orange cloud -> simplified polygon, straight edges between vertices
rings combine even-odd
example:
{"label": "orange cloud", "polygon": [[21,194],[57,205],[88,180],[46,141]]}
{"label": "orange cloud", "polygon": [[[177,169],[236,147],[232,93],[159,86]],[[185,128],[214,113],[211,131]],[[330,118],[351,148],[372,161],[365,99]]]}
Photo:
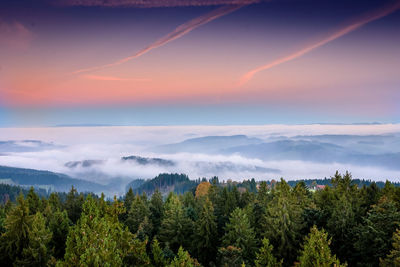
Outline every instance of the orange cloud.
{"label": "orange cloud", "polygon": [[368,14],[363,17],[355,22],[335,32],[329,36],[300,50],[287,56],[277,59],[274,61],[264,65],[258,67],[248,72],[241,77],[239,82],[239,86],[243,85],[252,79],[254,75],[261,71],[267,70],[274,67],[287,62],[291,61],[300,57],[310,52],[315,49],[320,47],[342,36],[352,32],[357,29],[368,23],[376,20],[386,16],[396,11],[400,8],[400,1],[396,1],[395,4],[382,8],[371,14]]}

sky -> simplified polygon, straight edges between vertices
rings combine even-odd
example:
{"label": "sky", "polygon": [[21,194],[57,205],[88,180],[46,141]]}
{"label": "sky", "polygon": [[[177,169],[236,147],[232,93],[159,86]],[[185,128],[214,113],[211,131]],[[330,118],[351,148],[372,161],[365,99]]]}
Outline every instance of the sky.
{"label": "sky", "polygon": [[400,0],[347,1],[343,0],[273,0],[269,1],[255,0],[164,0],[135,1],[65,0],[1,0],[0,5],[0,127],[21,127],[71,125],[184,125],[207,124],[211,125],[284,123],[291,124],[313,123],[400,122]]}

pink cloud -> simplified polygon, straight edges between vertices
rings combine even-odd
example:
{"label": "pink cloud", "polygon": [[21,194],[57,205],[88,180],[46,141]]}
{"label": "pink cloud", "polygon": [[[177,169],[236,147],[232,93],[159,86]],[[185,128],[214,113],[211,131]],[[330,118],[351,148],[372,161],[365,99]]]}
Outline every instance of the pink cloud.
{"label": "pink cloud", "polygon": [[86,79],[102,81],[134,81],[143,82],[150,81],[150,79],[140,78],[122,78],[110,76],[91,75],[83,75],[82,77]]}
{"label": "pink cloud", "polygon": [[243,85],[252,79],[258,72],[270,69],[274,67],[293,60],[303,56],[308,53],[320,47],[345,35],[350,33],[371,22],[386,16],[400,9],[400,1],[398,0],[393,4],[384,7],[369,14],[364,15],[364,16],[350,24],[340,29],[327,37],[320,40],[306,47],[286,56],[277,59],[271,62],[253,69],[244,74],[240,79],[239,86]]}
{"label": "pink cloud", "polygon": [[0,20],[0,47],[14,48],[21,49],[26,49],[29,45],[33,38],[33,33],[27,29],[24,25],[16,21],[11,23],[3,22],[5,21]]}
{"label": "pink cloud", "polygon": [[[139,57],[149,52],[154,49],[162,46],[183,36],[189,33],[193,30],[218,18],[233,12],[248,4],[243,4],[241,5],[233,5],[223,6],[215,9],[201,16],[195,18],[177,27],[176,29],[152,43],[151,44],[132,55],[111,63],[99,66],[92,67],[78,70],[73,72],[74,74],[93,71],[119,65]],[[250,3],[250,1],[241,1],[243,2]],[[252,4],[256,1],[251,1]]]}

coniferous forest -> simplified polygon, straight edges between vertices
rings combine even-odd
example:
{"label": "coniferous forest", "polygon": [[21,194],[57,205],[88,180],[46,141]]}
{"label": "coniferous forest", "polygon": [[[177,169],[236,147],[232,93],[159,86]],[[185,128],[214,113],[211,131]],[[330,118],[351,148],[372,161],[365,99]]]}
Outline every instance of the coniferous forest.
{"label": "coniferous forest", "polygon": [[337,173],[329,180],[329,185],[311,191],[304,181],[291,186],[283,179],[277,182],[262,182],[243,187],[221,183],[215,177],[208,181],[204,180],[191,190],[179,195],[173,192],[164,197],[157,189],[150,197],[144,193],[137,196],[131,188],[123,198],[110,200],[91,194],[78,193],[73,187],[68,194],[52,193],[48,195],[38,195],[34,189],[20,193],[16,200],[12,199],[0,207],[0,260],[3,266],[258,266],[400,266],[400,189],[389,182],[380,188],[373,182],[361,187],[356,184],[349,173],[342,175]]}

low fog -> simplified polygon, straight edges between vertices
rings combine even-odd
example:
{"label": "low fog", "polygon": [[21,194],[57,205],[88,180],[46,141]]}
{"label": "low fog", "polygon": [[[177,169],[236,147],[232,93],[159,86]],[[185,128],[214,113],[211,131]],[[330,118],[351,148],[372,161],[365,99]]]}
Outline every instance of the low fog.
{"label": "low fog", "polygon": [[[134,179],[150,179],[163,172],[185,173],[192,179],[217,176],[222,180],[239,180],[253,178],[259,180],[284,178],[288,180],[299,179],[310,179],[330,177],[337,169],[341,172],[350,171],[354,178],[380,180],[400,181],[400,142],[400,126],[390,124],[380,125],[290,125],[246,126],[199,126],[143,127],[89,127],[17,128],[3,128],[0,132],[0,165],[51,171],[63,173],[75,178],[89,180],[100,184],[119,183],[121,188]],[[151,160],[143,162],[121,159],[129,156],[134,156],[151,159],[155,158],[161,160]]]}

